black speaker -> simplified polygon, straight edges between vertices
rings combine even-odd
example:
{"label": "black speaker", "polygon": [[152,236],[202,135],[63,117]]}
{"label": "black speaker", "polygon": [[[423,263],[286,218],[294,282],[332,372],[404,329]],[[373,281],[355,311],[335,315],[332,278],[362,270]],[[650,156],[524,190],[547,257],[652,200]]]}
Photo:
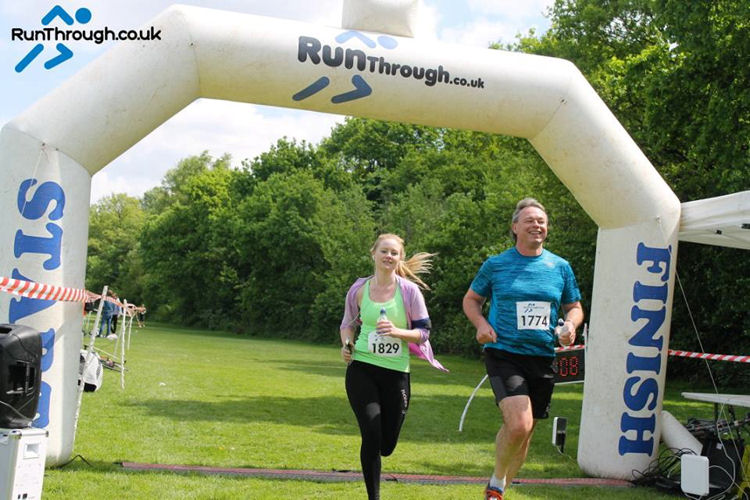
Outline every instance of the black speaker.
{"label": "black speaker", "polygon": [[36,414],[41,386],[41,368],[42,348],[41,335],[35,330],[26,326],[10,324],[0,324],[0,428],[15,429],[29,427]]}
{"label": "black speaker", "polygon": [[703,441],[702,455],[709,458],[709,495],[713,497],[723,493],[727,496],[721,498],[736,498],[732,495],[736,490],[737,486],[742,482],[742,457],[744,450],[744,442],[741,438],[734,440],[730,438],[720,440],[714,436]]}

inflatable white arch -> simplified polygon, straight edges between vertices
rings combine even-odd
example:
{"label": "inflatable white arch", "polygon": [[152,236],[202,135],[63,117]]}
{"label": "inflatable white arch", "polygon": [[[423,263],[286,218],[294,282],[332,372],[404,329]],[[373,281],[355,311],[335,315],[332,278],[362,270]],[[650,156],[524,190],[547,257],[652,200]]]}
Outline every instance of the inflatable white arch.
{"label": "inflatable white arch", "polygon": [[[593,476],[631,478],[634,470],[644,470],[657,451],[666,363],[680,211],[678,199],[573,64],[553,58],[435,43],[423,43],[401,35],[410,35],[408,16],[388,14],[381,20],[349,10],[342,29],[185,6],[173,6],[149,23],[162,33],[162,41],[119,44],[5,126],[0,134],[0,157],[3,178],[0,189],[0,275],[80,288],[84,283],[91,176],[196,98],[212,98],[526,137],[599,227],[586,378],[578,456],[581,468]],[[60,464],[72,454],[76,401],[76,378],[81,340],[81,306],[0,296],[0,321],[20,322],[44,333],[43,389],[36,426],[49,429],[48,464]],[[402,28],[386,30],[397,19],[407,19]],[[380,21],[387,34],[373,32]]]}

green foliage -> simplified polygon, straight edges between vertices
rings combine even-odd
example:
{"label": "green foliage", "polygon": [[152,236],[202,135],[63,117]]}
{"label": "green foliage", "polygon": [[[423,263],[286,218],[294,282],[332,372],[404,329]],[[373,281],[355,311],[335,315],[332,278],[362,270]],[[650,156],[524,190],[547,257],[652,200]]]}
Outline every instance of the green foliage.
{"label": "green foliage", "polygon": [[[243,328],[256,330],[260,328],[299,338],[304,334],[317,339],[330,337],[336,326],[346,281],[363,262],[361,250],[372,237],[372,225],[368,202],[356,188],[338,193],[328,188],[308,171],[300,170],[292,173],[271,175],[265,182],[259,182],[253,191],[239,206],[239,215],[233,236],[238,245],[239,303]],[[336,314],[332,314],[330,299],[332,293],[337,299]]]}
{"label": "green foliage", "polygon": [[123,297],[127,297],[134,303],[140,303],[143,296],[143,278],[138,241],[146,216],[138,199],[122,194],[114,194],[104,198],[90,208],[88,251],[88,270],[86,278],[86,288],[100,293],[105,285],[116,291]]}
{"label": "green foliage", "polygon": [[[344,294],[356,277],[372,273],[368,250],[378,232],[396,232],[405,238],[409,255],[421,251],[437,253],[432,274],[425,278],[433,289],[425,294],[435,329],[433,339],[438,352],[477,354],[472,328],[460,309],[461,300],[483,259],[512,245],[508,232],[510,215],[517,199],[536,193],[551,197],[565,191],[526,141],[482,133],[435,129],[354,119],[338,127],[321,149],[284,140],[239,170],[230,169],[226,157],[215,161],[206,154],[185,159],[165,177],[163,185],[146,194],[147,220],[142,231],[140,248],[151,316],[189,324],[231,327],[238,331],[274,331],[274,335],[333,342],[340,318]],[[372,158],[376,151],[365,146],[364,133],[407,141],[384,158]],[[586,243],[581,254],[593,253],[592,242]],[[334,142],[334,137],[346,138],[346,148]],[[377,203],[367,199],[376,191],[380,199]],[[579,235],[572,223],[566,230]]]}
{"label": "green foliage", "polygon": [[158,317],[178,320],[186,324],[202,324],[211,327],[226,326],[227,313],[233,309],[236,272],[233,265],[237,251],[234,242],[227,238],[227,227],[235,215],[229,189],[234,173],[228,166],[229,158],[214,160],[204,153],[199,157],[189,157],[168,173],[162,186],[159,190],[161,198],[157,209],[151,212],[141,235],[141,249],[146,271],[145,281],[150,284],[145,299],[150,311]]}
{"label": "green foliage", "polygon": [[434,129],[427,127],[391,122],[385,122],[360,118],[348,118],[345,124],[334,128],[330,137],[321,142],[321,153],[352,174],[354,179],[361,185],[368,199],[379,204],[387,200],[387,195],[383,191],[383,180],[410,152],[426,150],[439,146],[439,132]]}
{"label": "green foliage", "polygon": [[[294,140],[290,141],[285,138],[280,140],[267,152],[263,153],[251,162],[244,162],[246,176],[242,176],[246,186],[252,186],[256,182],[266,181],[274,174],[289,174],[302,170],[312,172],[313,176],[322,181],[327,187],[337,190],[345,189],[352,184],[352,177],[340,163],[328,161],[311,145],[303,141],[299,144]],[[252,189],[245,189],[244,193],[249,194]]]}

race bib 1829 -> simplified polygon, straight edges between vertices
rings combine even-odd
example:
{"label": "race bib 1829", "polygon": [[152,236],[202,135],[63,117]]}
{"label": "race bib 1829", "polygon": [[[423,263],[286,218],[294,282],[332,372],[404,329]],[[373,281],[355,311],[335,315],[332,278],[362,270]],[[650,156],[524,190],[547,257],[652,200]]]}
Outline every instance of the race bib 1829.
{"label": "race bib 1829", "polygon": [[374,332],[371,332],[368,339],[368,346],[370,352],[376,355],[388,357],[394,357],[400,355],[402,347],[401,340],[399,339],[387,336],[382,336]]}

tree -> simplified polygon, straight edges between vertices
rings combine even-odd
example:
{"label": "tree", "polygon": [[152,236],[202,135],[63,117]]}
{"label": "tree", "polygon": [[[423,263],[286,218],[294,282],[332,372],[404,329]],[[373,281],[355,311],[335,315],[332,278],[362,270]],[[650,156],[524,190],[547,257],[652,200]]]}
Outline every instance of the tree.
{"label": "tree", "polygon": [[302,170],[309,171],[327,187],[338,191],[351,186],[353,179],[351,173],[346,170],[342,164],[330,161],[321,154],[318,149],[304,141],[298,143],[294,140],[282,138],[267,152],[262,153],[251,162],[244,161],[243,165],[245,173],[243,177],[244,188],[240,194],[249,196],[255,183],[265,181],[273,174],[290,174]]}
{"label": "tree", "polygon": [[383,179],[412,151],[422,151],[437,148],[440,144],[439,130],[428,127],[358,118],[347,118],[346,123],[335,126],[329,138],[322,140],[320,148],[321,152],[333,165],[339,165],[352,174],[354,178],[363,188],[368,199],[378,204],[387,201],[382,184]]}
{"label": "tree", "polygon": [[237,247],[228,235],[236,212],[230,189],[235,172],[230,169],[228,156],[214,160],[205,154],[198,157],[190,157],[180,162],[177,167],[169,172],[161,189],[158,210],[150,213],[141,236],[141,249],[147,273],[145,279],[150,286],[146,299],[150,309],[158,316],[188,324],[200,324],[210,327],[229,327],[237,276],[233,266],[236,259]]}
{"label": "tree", "polygon": [[[596,226],[525,140],[482,133],[350,118],[317,147],[284,139],[237,172],[228,168],[228,159],[213,160],[206,154],[185,159],[143,198],[148,218],[141,240],[144,287],[163,311],[176,320],[219,326],[223,321],[250,331],[333,341],[345,292],[355,277],[371,273],[367,251],[377,232],[394,231],[405,237],[408,251],[438,252],[434,269],[427,280],[433,290],[425,294],[435,329],[435,344],[439,352],[477,353],[470,325],[461,314],[460,300],[483,259],[512,245],[508,234],[509,218],[518,199],[535,196],[548,208],[551,232],[546,246],[572,262],[587,306],[593,277]],[[749,66],[744,63],[750,53],[748,3],[735,0],[695,3],[672,0],[557,0],[550,12],[552,28],[539,37],[533,33],[520,37],[512,49],[570,59],[578,66],[681,199],[690,200],[747,189],[750,103]],[[677,262],[691,312],[703,330],[726,332],[740,353],[750,349],[746,296],[750,296],[750,261],[742,251],[682,244]],[[676,295],[672,342],[690,349],[696,342],[687,309]],[[749,380],[729,367],[721,370],[726,381]],[[703,344],[721,352],[718,335]]]}
{"label": "tree", "polygon": [[138,251],[138,239],[145,220],[145,214],[138,199],[122,194],[113,194],[102,199],[91,207],[90,212],[86,283],[86,288],[99,293],[105,285],[118,292],[120,296],[134,302],[142,299],[142,285],[137,269],[141,266]]}
{"label": "tree", "polygon": [[292,173],[277,173],[255,186],[252,195],[243,200],[239,208],[233,237],[238,243],[239,302],[243,327],[252,332],[264,331],[277,335],[329,340],[333,338],[346,288],[367,261],[365,251],[372,237],[372,221],[368,202],[356,187],[339,194],[327,188],[308,171],[300,170]]}

